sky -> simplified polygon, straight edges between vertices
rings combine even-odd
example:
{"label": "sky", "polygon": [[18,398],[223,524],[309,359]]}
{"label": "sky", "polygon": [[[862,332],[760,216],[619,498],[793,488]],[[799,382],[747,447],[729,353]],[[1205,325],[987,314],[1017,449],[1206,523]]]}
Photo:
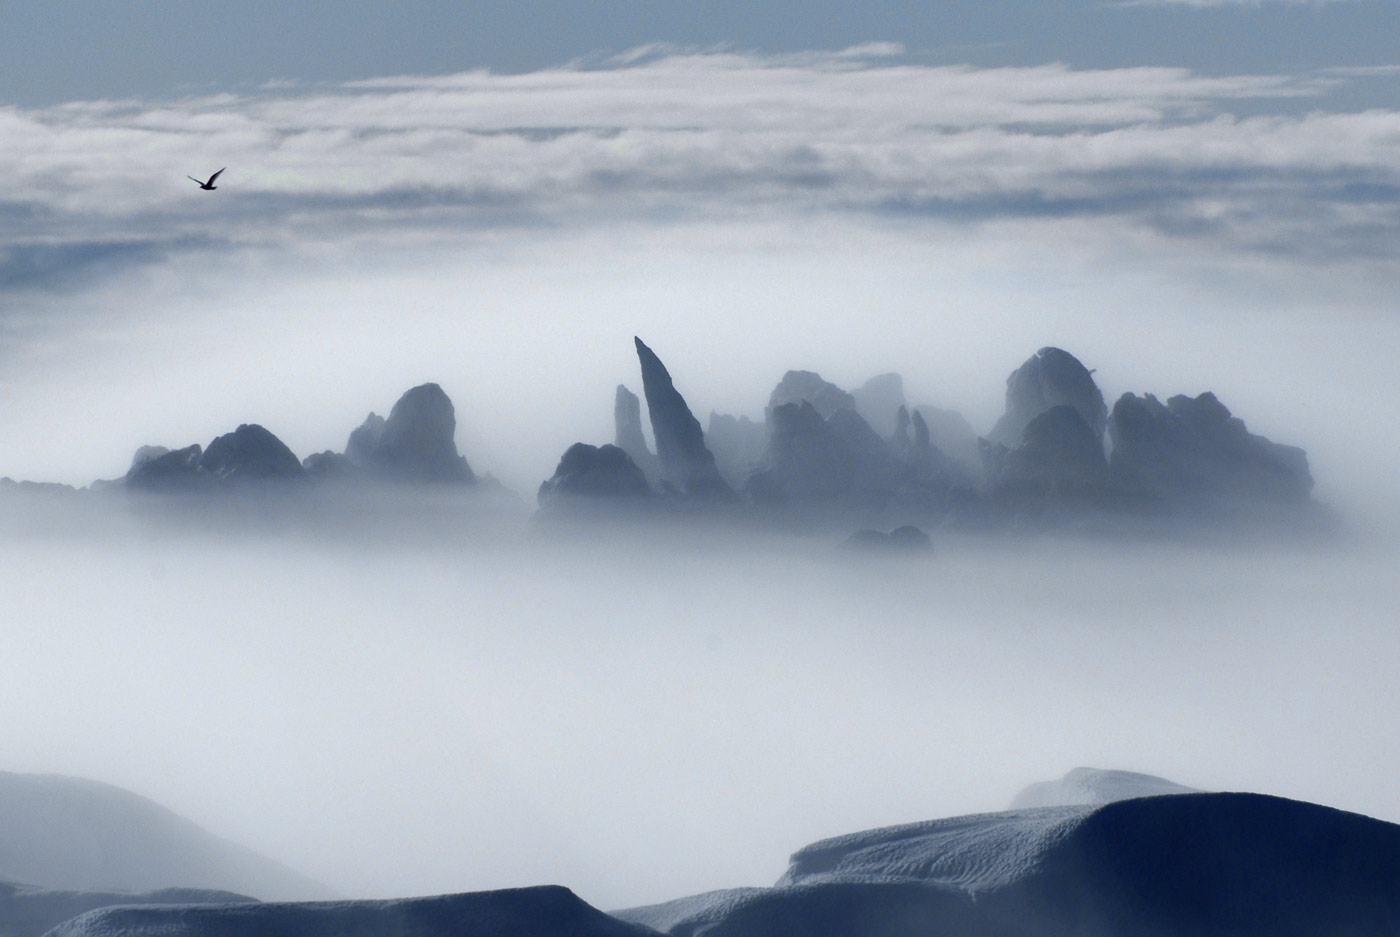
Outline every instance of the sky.
{"label": "sky", "polygon": [[15,104],[46,105],[85,98],[207,93],[254,88],[270,80],[336,82],[389,74],[449,74],[475,68],[518,74],[571,62],[593,63],[654,42],[693,47],[727,46],[781,53],[836,49],[873,41],[899,41],[926,63],[1025,66],[1059,60],[1083,69],[1169,63],[1210,74],[1254,73],[1389,64],[1400,14],[1390,0],[1008,0],[992,4],[955,0],[926,5],[877,0],[857,6],[829,1],[748,3],[726,0],[700,5],[640,0],[604,0],[583,5],[562,0],[526,0],[512,4],[407,0],[392,7],[366,0],[196,5],[178,0],[143,0],[118,7],[88,2],[34,5],[8,1],[0,83]]}
{"label": "sky", "polygon": [[[300,455],[343,447],[350,430],[414,385],[436,380],[455,401],[462,454],[529,500],[570,443],[611,441],[614,385],[640,389],[632,335],[659,353],[702,422],[711,410],[757,417],[785,370],[805,367],[849,389],[880,372],[900,371],[911,402],[957,408],[983,433],[1001,412],[1006,376],[1041,345],[1060,345],[1092,367],[1105,396],[1213,392],[1256,432],[1307,449],[1320,496],[1364,528],[1400,520],[1394,480],[1400,242],[1400,5],[1390,0],[872,4],[783,3],[254,4],[0,2],[0,477],[84,484],[124,473],[137,446],[203,444],[245,422],[263,423]],[[539,623],[629,593],[618,579],[535,596],[517,571],[443,579],[458,559],[319,557],[301,571],[317,590],[302,593],[278,557],[147,546],[130,554],[10,552],[3,612],[26,623],[30,664],[12,677],[6,711],[52,712],[51,738],[11,729],[0,752],[16,770],[68,771],[128,785],[357,893],[463,883],[526,884],[530,839],[505,873],[437,874],[462,851],[442,835],[423,776],[491,778],[443,751],[425,703],[401,703],[414,731],[371,720],[362,738],[327,714],[359,712],[415,679],[464,720],[479,703],[502,719],[472,718],[499,761],[492,797],[529,790],[478,823],[506,842],[512,822],[541,813],[559,824],[617,788],[617,774],[589,771],[590,741],[628,764],[627,745],[598,728],[674,676],[682,695],[636,720],[660,783],[643,797],[648,845],[678,816],[693,855],[722,855],[712,818],[732,810],[766,832],[750,854],[775,855],[858,825],[922,819],[936,809],[995,809],[1019,787],[1083,763],[1160,773],[1194,786],[1264,785],[1400,820],[1379,724],[1354,714],[1392,709],[1383,676],[1396,651],[1380,626],[1379,566],[1269,565],[1257,577],[1211,558],[1140,558],[1113,590],[1068,601],[1045,623],[1032,604],[1061,581],[1115,570],[1034,565],[980,640],[961,630],[993,572],[900,584],[887,601],[900,630],[871,644],[855,600],[804,649],[797,675],[821,682],[856,646],[859,673],[828,699],[760,665],[802,635],[759,628],[772,605],[711,606],[689,579],[677,589],[732,627],[689,618],[671,638],[618,622],[591,651]],[[912,762],[913,727],[861,734],[882,700],[932,724],[977,683],[948,663],[899,671],[911,645],[929,662],[973,657],[986,686],[1035,689],[980,709],[986,721],[948,727]],[[346,816],[388,803],[446,859],[403,853],[398,868],[341,865]],[[583,849],[559,871],[585,877],[599,901],[661,900],[674,888],[763,883],[761,870],[593,873]],[[1154,628],[1188,619],[1210,662],[1132,631],[1100,642],[1112,609],[1143,593]],[[475,636],[452,632],[468,602],[500,611],[479,636],[506,668],[454,703],[452,665],[470,666]],[[717,633],[734,654],[719,670],[751,718],[729,736],[686,713],[726,714],[693,653]],[[514,675],[562,710],[572,688],[588,701],[534,747],[518,740],[541,709],[490,694]],[[294,756],[308,740],[275,720],[279,702],[328,732],[334,783]],[[329,631],[289,629],[324,597],[355,638],[333,662],[314,659]],[[248,702],[188,624],[214,608],[211,642],[270,694]],[[574,833],[628,856],[623,797]],[[931,588],[967,588],[935,637],[916,629]],[[581,676],[551,683],[572,648],[616,689],[587,696]],[[242,717],[267,735],[221,750],[200,733]],[[1179,726],[1158,740],[1154,726],[1182,711],[1195,723],[1224,712],[1198,750]],[[260,798],[240,804],[238,766],[264,753]],[[80,619],[93,634],[77,660],[55,630]],[[693,772],[708,753],[735,778],[707,789]],[[88,567],[105,589],[64,590],[61,570]],[[948,765],[963,776],[941,799],[919,785]],[[408,614],[384,596],[407,583],[428,598]],[[870,796],[881,767],[897,766],[898,796]],[[397,614],[412,636],[396,646],[374,629]],[[795,589],[813,570],[802,564],[772,572]],[[813,728],[803,714],[825,705],[846,715]],[[1251,685],[1268,686],[1273,714],[1247,701]],[[783,802],[784,774],[801,766],[807,780]],[[759,745],[788,729],[791,743],[755,760]],[[927,680],[950,681],[936,703],[918,700]],[[213,193],[187,180],[226,167]],[[411,654],[451,632],[442,658]],[[123,617],[84,616],[110,596]],[[1249,627],[1220,637],[1211,623],[1243,619]],[[283,835],[297,816],[323,836]],[[665,590],[648,591],[643,610],[665,610]],[[230,590],[223,569],[246,572],[247,589]],[[94,688],[91,696],[45,697],[57,687]],[[1093,661],[1088,684],[1072,685],[1080,659]],[[401,743],[401,763],[366,752]],[[900,676],[874,704],[861,692]],[[1153,569],[1181,572],[1157,591]]]}

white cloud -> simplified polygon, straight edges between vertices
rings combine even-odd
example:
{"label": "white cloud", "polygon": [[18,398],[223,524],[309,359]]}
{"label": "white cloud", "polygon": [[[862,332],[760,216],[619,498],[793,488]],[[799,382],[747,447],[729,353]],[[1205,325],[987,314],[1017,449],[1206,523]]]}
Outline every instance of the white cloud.
{"label": "white cloud", "polygon": [[[1330,259],[1393,253],[1400,227],[1400,112],[1329,113],[1321,107],[1346,74],[1208,76],[1173,67],[1079,70],[1060,65],[1019,68],[930,67],[898,61],[899,46],[876,43],[836,52],[768,57],[729,51],[641,50],[629,64],[506,75],[476,72],[436,77],[403,76],[311,88],[267,86],[253,93],[161,101],[90,101],[37,110],[0,108],[0,215],[24,219],[0,234],[0,289],[51,288],[65,269],[95,271],[219,244],[306,251],[368,238],[396,239],[535,223],[576,227],[623,219],[795,217],[830,211],[959,225],[1015,222],[1054,225],[1071,218],[1114,219],[1120,228],[1214,243],[1217,250],[1278,252]],[[184,176],[206,174],[227,165],[217,193],[199,192]]]}
{"label": "white cloud", "polygon": [[1342,66],[1332,67],[1324,70],[1326,74],[1349,78],[1360,77],[1374,78],[1395,77],[1400,77],[1400,65],[1376,65],[1374,66]]}
{"label": "white cloud", "polygon": [[849,58],[873,58],[896,57],[906,54],[906,48],[902,43],[886,41],[873,41],[846,48],[838,52],[839,56]]}

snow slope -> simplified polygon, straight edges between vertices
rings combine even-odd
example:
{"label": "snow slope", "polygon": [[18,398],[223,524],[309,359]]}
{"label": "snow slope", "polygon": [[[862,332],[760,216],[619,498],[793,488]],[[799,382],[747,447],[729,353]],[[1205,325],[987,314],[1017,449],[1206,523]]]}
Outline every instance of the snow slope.
{"label": "snow slope", "polygon": [[85,891],[146,891],[174,887],[217,889],[268,899],[304,899],[334,897],[330,889],[244,847],[218,837],[152,801],[111,785],[71,777],[0,772],[0,879],[57,889]]}
{"label": "snow slope", "polygon": [[[1045,800],[1096,798],[1104,802],[1037,806],[881,828],[823,840],[800,849],[775,887],[723,890],[605,916],[562,887],[553,886],[403,900],[261,904],[208,895],[114,896],[142,904],[101,907],[54,926],[49,937],[433,937],[452,934],[571,937],[909,937],[1393,937],[1400,934],[1400,826],[1312,804],[1250,793],[1181,793],[1180,786],[1150,776],[1081,770],[1022,795]],[[82,865],[84,842],[102,874],[120,864],[122,843],[136,842],[133,864],[151,869],[206,833],[155,805],[114,788],[62,779],[0,775],[0,869],[52,865],[69,875]],[[51,917],[113,896],[72,895],[0,886],[0,937],[33,937],[38,911]],[[45,798],[73,805],[72,824]],[[164,850],[150,851],[151,825],[165,834],[153,838]],[[122,838],[131,828],[146,832],[147,840]],[[161,905],[177,899],[220,903]],[[44,830],[54,831],[56,843],[43,843]],[[1175,793],[1136,796],[1151,789]]]}
{"label": "snow slope", "polygon": [[558,885],[403,900],[162,907],[152,906],[106,908],[84,914],[49,931],[49,937],[264,937],[469,937],[657,937],[654,931],[609,917]]}
{"label": "snow slope", "polygon": [[120,904],[165,904],[246,902],[254,899],[228,892],[181,889],[168,889],[150,893],[62,891],[0,882],[0,937],[38,937],[64,921],[93,909]]}
{"label": "snow slope", "polygon": [[1088,808],[1068,807],[1012,811],[942,819],[844,835],[812,844],[796,852],[778,886],[837,881],[904,881],[935,882],[973,892],[996,888],[1032,872],[1046,851],[1072,832],[1085,816]]}
{"label": "snow slope", "polygon": [[1373,937],[1400,934],[1400,826],[1320,806],[1262,795],[1221,793],[1144,797],[1091,806],[1044,807],[954,818],[868,831],[818,842],[795,853],[788,871],[773,889],[721,893],[616,913],[623,919],[645,923],[679,937],[897,937],[918,933],[992,937]]}
{"label": "snow slope", "polygon": [[822,884],[762,889],[739,889],[696,897],[701,899],[724,896],[713,903],[688,899],[614,913],[622,919],[645,924],[676,937],[891,937],[1008,937],[1008,933],[983,917],[968,893],[938,885],[913,882],[830,882]]}

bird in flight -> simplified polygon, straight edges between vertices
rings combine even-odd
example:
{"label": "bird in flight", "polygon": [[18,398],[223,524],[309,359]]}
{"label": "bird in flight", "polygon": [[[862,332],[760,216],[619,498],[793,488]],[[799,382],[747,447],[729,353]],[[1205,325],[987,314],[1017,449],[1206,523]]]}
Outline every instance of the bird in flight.
{"label": "bird in flight", "polygon": [[203,190],[212,191],[216,189],[214,182],[226,168],[224,167],[210,176],[207,181],[203,181],[191,176],[187,176],[191,181],[195,181]]}

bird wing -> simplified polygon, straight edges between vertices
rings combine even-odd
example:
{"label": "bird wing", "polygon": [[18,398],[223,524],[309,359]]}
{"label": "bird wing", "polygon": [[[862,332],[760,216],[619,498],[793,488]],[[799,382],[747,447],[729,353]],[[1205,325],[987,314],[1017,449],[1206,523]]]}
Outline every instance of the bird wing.
{"label": "bird wing", "polygon": [[209,179],[207,184],[212,185],[219,176],[226,168],[225,167],[212,174]]}
{"label": "bird wing", "polygon": [[197,179],[194,177],[187,176],[187,178],[201,185],[206,184],[201,180]]}

